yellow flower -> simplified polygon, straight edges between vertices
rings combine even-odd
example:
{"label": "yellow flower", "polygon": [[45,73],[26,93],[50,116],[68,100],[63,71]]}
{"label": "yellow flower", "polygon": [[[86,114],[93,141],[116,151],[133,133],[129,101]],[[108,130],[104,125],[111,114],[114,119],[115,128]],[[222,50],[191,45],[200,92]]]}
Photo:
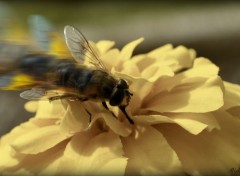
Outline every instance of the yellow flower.
{"label": "yellow flower", "polygon": [[[205,58],[195,58],[195,51],[181,46],[175,48],[171,45],[165,45],[146,54],[132,56],[133,50],[144,39],[139,39],[126,45],[121,51],[113,47],[114,42],[106,41],[101,41],[93,45],[112,74],[127,80],[133,96],[127,109],[135,124],[131,125],[117,108],[111,108],[117,119],[108,111],[103,108],[99,102],[84,102],[84,108],[81,102],[64,100],[51,102],[29,102],[25,107],[31,111],[36,111],[35,117],[17,127],[1,139],[0,148],[0,174],[24,174],[89,175],[133,175],[158,175],[189,174],[193,175],[206,174],[212,175],[221,174],[230,174],[230,169],[240,167],[240,138],[236,136],[240,133],[240,86],[222,81],[218,74],[219,68]],[[89,124],[89,114],[85,111],[85,107],[92,114],[92,119]]]}

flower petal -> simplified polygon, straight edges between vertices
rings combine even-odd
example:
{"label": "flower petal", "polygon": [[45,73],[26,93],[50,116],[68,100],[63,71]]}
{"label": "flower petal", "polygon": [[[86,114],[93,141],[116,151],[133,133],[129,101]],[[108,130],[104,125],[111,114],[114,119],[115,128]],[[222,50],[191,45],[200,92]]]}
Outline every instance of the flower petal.
{"label": "flower petal", "polygon": [[85,108],[83,106],[82,102],[78,101],[68,101],[68,106],[62,121],[60,125],[60,132],[67,136],[71,136],[78,132],[82,131],[87,129],[89,125],[90,116],[87,112]]}
{"label": "flower petal", "polygon": [[141,73],[143,71],[148,67],[156,63],[156,59],[154,58],[150,58],[152,57],[147,56],[147,54],[142,54],[134,56],[131,59],[131,61],[135,63],[139,69]]}
{"label": "flower petal", "polygon": [[127,75],[135,77],[139,77],[141,75],[139,70],[137,66],[135,65],[136,64],[130,61],[126,61],[123,65],[122,71],[121,72]]}
{"label": "flower petal", "polygon": [[30,172],[33,173],[40,175],[54,175],[58,169],[61,158],[63,155],[64,150],[68,141],[69,140],[66,140],[62,142],[53,147],[48,150],[44,152],[33,155],[26,155],[26,156],[21,162],[21,167]]}
{"label": "flower petal", "polygon": [[165,66],[161,66],[161,64],[159,63],[152,65],[146,68],[142,73],[142,77],[150,81],[150,82],[154,82],[160,78],[160,77],[165,76],[174,76],[174,73],[169,67]]}
{"label": "flower petal", "polygon": [[110,70],[115,67],[117,67],[118,69],[117,61],[118,63],[117,59],[120,53],[121,52],[117,49],[111,49],[111,50],[106,53],[106,54],[101,57],[102,60],[107,69]]}
{"label": "flower petal", "polygon": [[0,163],[0,174],[2,174],[3,170],[7,170],[5,169],[13,167],[15,166],[19,164],[19,163],[18,159],[17,159],[13,157],[14,153],[14,152],[9,144],[11,141],[11,134],[8,134],[6,135],[2,137],[1,136],[0,143],[0,154],[1,158]]}
{"label": "flower petal", "polygon": [[[148,81],[145,79],[139,78],[141,79],[137,79],[131,83],[130,88],[130,89],[133,93],[134,94],[132,98],[132,101],[137,98],[139,102],[138,103],[140,106],[142,101],[149,93],[150,93],[152,89],[151,88],[153,87],[153,83]],[[137,106],[136,103],[135,106]]]}
{"label": "flower petal", "polygon": [[216,128],[216,129],[220,129],[220,127],[217,121],[214,116],[210,113],[196,114],[198,113],[181,113],[177,114],[173,113],[166,113],[165,116],[161,115],[137,115],[133,117],[133,120],[138,123],[144,124],[155,125],[161,123],[175,123],[182,127],[190,133],[196,135],[200,133],[205,129],[207,129],[210,131]]}
{"label": "flower petal", "polygon": [[[155,83],[156,87],[157,88],[156,93],[163,91],[170,91],[175,87],[179,85],[187,83],[189,84],[190,82],[194,84],[202,80],[208,79],[209,78],[218,76],[218,74],[219,68],[217,67],[208,60],[203,58],[200,58],[195,60],[194,59],[194,63],[193,68],[191,68],[172,77],[173,76],[167,76],[163,77]],[[223,89],[222,83],[221,85],[222,89]]]}
{"label": "flower petal", "polygon": [[57,170],[60,160],[60,159],[63,154],[64,149],[66,145],[67,141],[64,141],[52,148],[44,152],[33,155],[26,155],[25,154],[23,158],[16,157],[18,158],[15,158],[19,160],[19,164],[13,167],[5,168],[4,169],[2,173],[7,173],[11,175],[54,175]]}
{"label": "flower petal", "polygon": [[133,116],[134,123],[135,121],[138,124],[146,124],[153,125],[161,123],[175,123],[172,119],[166,116],[160,115],[137,115]]}
{"label": "flower petal", "polygon": [[160,58],[158,57],[164,55],[164,54],[172,51],[173,49],[173,45],[171,44],[167,44],[163,46],[162,46],[151,51],[147,54],[149,57],[156,58]]}
{"label": "flower petal", "polygon": [[[24,133],[24,131],[16,138],[11,142],[11,146],[16,150],[14,151],[25,154],[36,154],[40,152],[42,152],[54,146],[60,142],[66,139],[67,137],[63,135],[59,132],[59,127],[56,123],[58,122],[58,119],[54,119],[56,120],[52,120],[51,124],[49,124],[45,126],[39,127],[34,127],[36,128],[30,130],[26,129]],[[36,123],[45,123],[45,121],[50,121],[48,120],[32,120]],[[28,123],[32,123],[30,120]]]}
{"label": "flower petal", "polygon": [[117,119],[114,117],[113,116],[113,115],[108,112],[109,113],[101,113],[97,114],[97,116],[95,118],[103,117],[104,120],[111,130],[115,133],[121,136],[127,137],[132,131],[131,126],[126,125],[125,123],[121,122]]}
{"label": "flower petal", "polygon": [[25,109],[30,112],[36,112],[38,108],[38,101],[31,101],[27,102],[24,106]]}
{"label": "flower petal", "polygon": [[168,114],[169,119],[170,118],[176,123],[192,134],[196,135],[203,131],[204,129],[208,129],[210,131],[216,128],[216,129],[220,129],[220,127],[217,121],[214,116],[210,113],[188,113],[179,113],[177,114]]}
{"label": "flower petal", "polygon": [[240,107],[234,107],[227,110],[227,112],[231,114],[233,116],[240,119]]}
{"label": "flower petal", "polygon": [[218,67],[209,60],[205,58],[201,57],[194,60],[194,63],[192,68],[187,70],[181,74],[187,77],[210,77],[218,75],[219,69]]}
{"label": "flower petal", "polygon": [[158,175],[162,174],[165,175],[177,174],[181,173],[181,165],[179,159],[174,151],[169,145],[163,135],[152,127],[148,126],[138,126],[134,134],[133,134],[127,138],[122,138],[125,154],[129,158],[128,163],[126,170],[126,175]]}
{"label": "flower petal", "polygon": [[[218,77],[213,77],[206,80],[208,81],[202,82],[200,78],[200,85],[199,83],[195,85],[193,84],[180,86],[175,88],[173,88],[173,90],[169,92],[164,92],[161,94],[159,94],[150,100],[149,101],[146,106],[148,106],[148,107],[144,109],[160,112],[198,112],[196,113],[203,112],[207,112],[216,110],[220,108],[223,104],[223,100],[222,83],[220,78]],[[198,80],[197,78],[194,79]]]}
{"label": "flower petal", "polygon": [[143,38],[139,38],[139,39],[133,41],[124,46],[121,51],[119,56],[119,60],[125,61],[129,60],[132,55],[133,51],[136,47],[138,45],[144,40]]}
{"label": "flower petal", "polygon": [[102,40],[96,43],[96,47],[97,47],[101,55],[103,55],[111,48],[115,45],[115,42],[113,41],[106,40]]}
{"label": "flower petal", "polygon": [[69,173],[73,174],[82,175],[113,175],[111,174],[118,175],[124,175],[127,162],[127,158],[123,157],[122,145],[120,140],[118,136],[111,132],[104,132],[96,134],[91,131],[86,132],[82,132],[75,135],[71,140],[67,146],[61,163],[59,169],[59,173],[64,174],[64,173],[69,174]]}
{"label": "flower petal", "polygon": [[173,49],[171,45],[167,45],[163,48],[157,49],[149,53],[148,52],[148,56],[155,58],[157,58],[157,61],[161,63],[163,64],[161,65],[167,65],[171,67],[175,72],[184,68],[188,68],[192,66],[192,62],[195,57],[196,54],[194,50],[188,49],[187,48],[183,46],[179,46]]}
{"label": "flower petal", "polygon": [[59,100],[55,100],[57,101],[48,102],[50,101],[39,101],[38,104],[38,108],[37,112],[35,116],[37,118],[62,118],[63,114],[64,116],[65,110],[65,109],[61,101]]}
{"label": "flower petal", "polygon": [[169,58],[172,58],[178,61],[178,64],[176,65],[172,65],[172,67],[175,72],[184,68],[188,68],[192,66],[193,59],[195,58],[196,53],[195,51],[191,49],[187,49],[187,48],[183,46],[179,46],[175,48],[170,54]]}
{"label": "flower petal", "polygon": [[[39,119],[30,119],[30,121],[24,123],[19,126],[15,127],[10,133],[1,138],[0,143],[0,154],[1,158],[0,163],[0,171],[9,169],[14,168],[18,169],[17,168],[21,167],[20,163],[26,156],[26,155],[18,153],[17,152],[19,151],[13,150],[12,146],[11,146],[13,142],[19,138],[20,138],[26,134],[31,134],[31,132],[42,127],[55,124],[56,120],[57,119],[41,119],[37,118]],[[38,141],[35,141],[35,145],[39,145]],[[44,139],[48,142],[46,139],[47,134]],[[32,139],[28,139],[30,143]]]}
{"label": "flower petal", "polygon": [[210,132],[206,130],[201,133],[197,135],[193,135],[184,130],[180,127],[172,124],[161,124],[156,126],[157,129],[163,133],[169,143],[177,153],[179,157],[183,164],[185,171],[191,175],[197,174],[200,175],[230,175],[230,169],[239,167],[240,161],[240,139],[238,136],[240,133],[240,121],[229,114],[223,111],[214,112],[214,115],[220,124],[221,130],[213,130]]}
{"label": "flower petal", "polygon": [[232,107],[235,107],[240,106],[240,86],[238,85],[227,82],[224,82],[225,90],[224,106],[223,109],[228,109]]}

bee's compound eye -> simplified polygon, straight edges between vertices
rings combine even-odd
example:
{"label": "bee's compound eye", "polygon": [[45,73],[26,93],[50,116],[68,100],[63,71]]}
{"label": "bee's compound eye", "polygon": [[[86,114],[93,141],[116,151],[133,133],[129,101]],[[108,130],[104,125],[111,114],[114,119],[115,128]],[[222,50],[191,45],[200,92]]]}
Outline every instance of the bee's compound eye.
{"label": "bee's compound eye", "polygon": [[129,87],[126,81],[122,79],[120,79],[118,83],[117,88],[126,89],[130,88]]}

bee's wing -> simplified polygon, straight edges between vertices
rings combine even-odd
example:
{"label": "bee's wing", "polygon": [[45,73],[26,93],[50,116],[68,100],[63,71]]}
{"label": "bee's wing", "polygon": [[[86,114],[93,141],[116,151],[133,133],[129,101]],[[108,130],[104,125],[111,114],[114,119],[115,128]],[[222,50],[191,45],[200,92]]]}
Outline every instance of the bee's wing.
{"label": "bee's wing", "polygon": [[50,47],[50,42],[51,42],[50,38],[50,34],[53,30],[53,27],[51,23],[44,17],[40,15],[32,15],[30,16],[29,16],[28,20],[30,28],[30,30],[32,37],[36,43],[39,48],[40,49],[44,51],[48,51]]}
{"label": "bee's wing", "polygon": [[35,100],[46,99],[47,101],[46,95],[46,91],[44,89],[38,88],[33,88],[29,90],[27,90],[25,91],[20,94],[20,98],[21,97],[28,100]]}
{"label": "bee's wing", "polygon": [[22,90],[34,87],[38,85],[44,84],[40,81],[35,80],[32,76],[24,74],[17,72],[10,72],[12,71],[8,72],[10,73],[0,74],[0,90]]}
{"label": "bee's wing", "polygon": [[76,61],[82,63],[86,63],[86,62],[92,65],[97,68],[107,71],[106,68],[97,54],[97,53],[82,33],[78,30],[72,26],[65,26],[64,31],[65,40],[68,47],[72,55]]}
{"label": "bee's wing", "polygon": [[72,98],[77,97],[78,99],[85,98],[75,93],[70,91],[58,90],[56,89],[52,90],[48,90],[44,88],[38,87],[37,87],[29,90],[27,90],[21,93],[20,96],[21,97],[28,100],[53,100],[67,98]]}
{"label": "bee's wing", "polygon": [[65,43],[62,35],[58,33],[52,24],[48,19],[43,16],[39,15],[33,15],[29,17],[29,23],[31,31],[32,37],[35,43],[40,51],[49,54],[55,55],[59,57],[59,59],[64,58],[72,59],[68,49]]}
{"label": "bee's wing", "polygon": [[0,75],[6,72],[11,71],[17,66],[18,60],[20,58],[26,54],[28,53],[28,51],[32,49],[30,46],[18,43],[5,41],[0,41]]}

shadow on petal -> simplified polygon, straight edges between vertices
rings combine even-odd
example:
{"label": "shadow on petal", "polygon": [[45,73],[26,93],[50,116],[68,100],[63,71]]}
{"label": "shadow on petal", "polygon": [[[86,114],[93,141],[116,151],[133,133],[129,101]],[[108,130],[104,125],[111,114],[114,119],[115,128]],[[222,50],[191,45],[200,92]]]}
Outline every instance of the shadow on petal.
{"label": "shadow on petal", "polygon": [[127,138],[121,137],[124,148],[125,155],[129,158],[127,167],[126,172],[127,175],[159,175],[163,174],[164,175],[168,175],[181,174],[182,172],[181,168],[181,164],[175,152],[167,142],[161,133],[152,127],[148,126],[137,126],[134,133]]}
{"label": "shadow on petal", "polygon": [[176,125],[172,124],[160,124],[155,127],[162,132],[164,136],[172,147],[176,152],[182,162],[184,168],[187,173],[192,174],[196,173],[206,175],[230,175],[230,169],[239,167],[240,159],[240,139],[238,136],[240,133],[240,121],[224,111],[214,112],[214,115],[218,121],[221,128],[220,130],[215,129],[210,132],[206,130],[201,133],[197,135],[191,134],[182,128]]}

